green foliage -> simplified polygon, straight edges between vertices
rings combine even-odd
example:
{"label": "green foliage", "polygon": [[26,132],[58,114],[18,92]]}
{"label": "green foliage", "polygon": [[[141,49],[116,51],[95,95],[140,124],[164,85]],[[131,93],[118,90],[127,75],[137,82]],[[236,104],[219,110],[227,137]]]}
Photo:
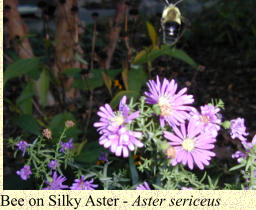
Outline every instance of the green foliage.
{"label": "green foliage", "polygon": [[29,81],[25,87],[24,88],[20,96],[17,98],[16,103],[17,106],[20,107],[20,108],[24,114],[28,114],[31,115],[32,113],[32,98],[34,94],[34,85],[32,81]]}
{"label": "green foliage", "polygon": [[14,120],[14,123],[18,125],[20,127],[28,132],[33,134],[38,135],[40,134],[39,126],[36,119],[31,115],[27,114],[22,115],[17,117],[14,117],[13,122]]}
{"label": "green foliage", "polygon": [[128,74],[128,90],[136,91],[139,95],[142,86],[145,85],[145,84],[147,80],[147,75],[143,69],[142,70],[142,66],[138,66],[140,67],[136,69],[135,68],[131,69]]}
{"label": "green foliage", "polygon": [[[73,69],[68,69],[62,73],[65,74],[65,75],[74,77],[75,80],[74,81],[72,87],[77,88],[83,90],[89,90],[89,88],[93,89],[100,87],[104,85],[104,80],[101,73],[105,71],[106,74],[112,79],[114,79],[117,75],[121,73],[121,69],[111,69],[106,71],[102,69],[94,69],[90,71],[88,78],[82,78],[80,73],[82,70],[83,69],[75,68],[71,68]],[[88,82],[88,83],[85,81],[86,79]],[[88,86],[89,83],[89,87]]]}
{"label": "green foliage", "polygon": [[152,47],[155,48],[157,46],[158,38],[157,34],[155,29],[151,23],[147,21],[146,23],[149,36],[152,42]]}
{"label": "green foliage", "polygon": [[133,185],[137,184],[139,179],[139,175],[135,165],[132,153],[130,153],[129,158],[129,165],[130,171],[132,182]]}
{"label": "green foliage", "polygon": [[5,86],[6,82],[11,79],[26,74],[36,71],[40,70],[41,69],[40,60],[39,58],[30,58],[28,59],[20,59],[14,63],[9,65],[8,66],[4,73],[4,77],[3,86]]}
{"label": "green foliage", "polygon": [[188,55],[182,50],[178,50],[180,49],[173,48],[167,45],[163,45],[160,49],[156,48],[153,49],[148,51],[141,51],[136,57],[134,61],[135,64],[143,64],[154,60],[160,56],[167,55],[183,61],[187,63],[193,67],[193,68],[197,69],[197,65],[195,61]]}
{"label": "green foliage", "polygon": [[[49,126],[53,134],[53,136],[57,136],[61,133],[65,126],[65,122],[68,120],[72,120],[75,124],[77,124],[77,120],[76,122],[74,115],[69,112],[63,112],[53,117],[53,118],[51,121]],[[67,138],[72,138],[70,137],[76,138],[81,132],[81,130],[76,127],[71,127],[66,133]]]}
{"label": "green foliage", "polygon": [[90,165],[96,164],[97,161],[100,154],[103,150],[103,148],[97,143],[99,142],[94,141],[86,144],[83,149],[80,153],[76,158],[75,160],[83,164],[92,164]]}
{"label": "green foliage", "polygon": [[42,71],[40,77],[38,81],[38,93],[43,107],[45,107],[47,102],[47,96],[49,89],[50,82],[50,78],[49,74],[46,69],[42,69],[44,70]]}
{"label": "green foliage", "polygon": [[132,98],[136,99],[138,96],[138,92],[134,91],[133,91],[127,90],[129,91],[121,91],[116,94],[113,98],[110,103],[111,107],[116,108],[119,103],[120,99],[124,96],[127,96],[127,98]]}

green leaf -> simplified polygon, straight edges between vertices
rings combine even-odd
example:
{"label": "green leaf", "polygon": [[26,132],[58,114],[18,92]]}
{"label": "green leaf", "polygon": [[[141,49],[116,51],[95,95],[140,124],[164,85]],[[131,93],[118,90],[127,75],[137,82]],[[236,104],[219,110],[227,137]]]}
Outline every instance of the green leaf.
{"label": "green leaf", "polygon": [[138,183],[139,179],[139,177],[138,172],[134,163],[133,155],[134,154],[130,152],[129,159],[129,165],[132,181],[132,185],[134,185]]}
{"label": "green leaf", "polygon": [[24,114],[32,114],[32,98],[34,94],[34,86],[32,81],[29,81],[28,83],[23,90],[20,96],[18,97],[16,101],[16,105],[20,107]]}
{"label": "green leaf", "polygon": [[138,92],[134,91],[133,91],[127,90],[129,91],[121,91],[117,93],[111,101],[110,104],[112,108],[118,107],[116,106],[119,104],[120,100],[123,96],[127,96],[127,98],[132,98],[132,96],[135,100],[138,96]]}
{"label": "green leaf", "polygon": [[138,92],[138,95],[140,91],[142,86],[146,83],[147,79],[147,75],[145,71],[143,69],[141,65],[140,68],[136,69],[131,69],[128,74],[128,84],[129,90],[132,90]]}
{"label": "green leaf", "polygon": [[195,61],[186,53],[182,50],[177,49],[173,48],[171,49],[170,47],[168,50],[167,48],[167,53],[168,55],[181,60],[187,63],[193,67],[193,68],[197,69],[198,67]]}
{"label": "green leaf", "polygon": [[147,53],[147,50],[143,50],[138,53],[137,54],[134,59],[133,62],[133,64],[140,63],[140,60],[144,58],[144,57]]}
{"label": "green leaf", "polygon": [[112,87],[112,81],[110,77],[103,71],[102,73],[101,71],[101,75],[104,81],[105,85],[107,88],[111,96],[112,96],[111,85]]}
{"label": "green leaf", "polygon": [[124,67],[122,73],[122,79],[126,90],[130,89],[129,88],[128,83],[128,71],[129,73],[128,67]]}
{"label": "green leaf", "polygon": [[18,77],[22,75],[33,71],[37,71],[40,67],[40,59],[38,58],[30,58],[28,59],[21,59],[14,63],[9,65],[4,73],[4,81],[3,86],[5,85],[8,80],[13,78]]}
{"label": "green leaf", "polygon": [[81,57],[77,52],[75,55],[75,60],[76,60],[82,63],[87,66],[88,66],[88,62]]}
{"label": "green leaf", "polygon": [[96,164],[97,159],[98,161],[98,156],[101,154],[99,153],[105,149],[97,143],[99,142],[94,141],[93,142],[87,143],[83,148],[79,155],[75,158],[77,162],[78,161],[84,163],[92,164]]}
{"label": "green leaf", "polygon": [[43,107],[46,106],[47,100],[47,96],[49,88],[50,81],[50,77],[48,71],[44,69],[41,74],[38,82],[38,93]]}
{"label": "green leaf", "polygon": [[67,69],[63,72],[61,73],[68,76],[79,76],[79,75],[82,70],[81,68],[71,68]]}
{"label": "green leaf", "polygon": [[245,166],[245,163],[244,163],[237,165],[229,169],[229,171],[233,171],[241,168]]}
{"label": "green leaf", "polygon": [[134,60],[134,63],[139,64],[143,64],[154,60],[160,56],[167,55],[176,58],[185,62],[192,66],[193,68],[197,69],[197,65],[195,61],[186,53],[182,50],[176,49],[171,47],[167,45],[163,45],[160,49],[156,48],[154,48],[149,52],[141,55],[139,59],[136,59],[136,63]]}
{"label": "green leaf", "polygon": [[157,43],[158,39],[157,34],[155,29],[151,23],[147,21],[146,23],[149,36],[152,42],[153,47],[156,47],[157,45]]}
{"label": "green leaf", "polygon": [[76,156],[80,154],[84,146],[87,142],[85,139],[84,141],[83,141],[79,143],[75,143],[74,146],[74,155]]}
{"label": "green leaf", "polygon": [[31,115],[25,114],[26,115],[22,115],[14,118],[14,122],[20,127],[25,130],[33,134],[38,135],[40,134],[39,127],[39,126],[36,119]]}

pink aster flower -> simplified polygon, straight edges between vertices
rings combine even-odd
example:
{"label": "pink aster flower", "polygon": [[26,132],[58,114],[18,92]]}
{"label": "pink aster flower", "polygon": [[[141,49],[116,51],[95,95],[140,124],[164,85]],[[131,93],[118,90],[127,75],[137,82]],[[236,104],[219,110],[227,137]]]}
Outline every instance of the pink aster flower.
{"label": "pink aster flower", "polygon": [[57,175],[56,171],[55,173],[54,171],[53,178],[52,176],[51,180],[47,180],[46,183],[48,186],[42,189],[43,190],[59,190],[64,189],[69,187],[67,185],[63,185],[63,181],[64,183],[67,179],[63,176],[62,175],[58,176]]}
{"label": "pink aster flower", "polygon": [[158,75],[156,81],[150,80],[148,81],[147,85],[149,89],[149,92],[145,92],[146,97],[146,102],[150,104],[157,104],[160,109],[160,123],[161,127],[164,127],[166,121],[170,126],[174,126],[179,125],[189,118],[188,112],[192,111],[194,109],[190,106],[187,105],[194,102],[193,96],[185,94],[188,88],[183,88],[176,94],[177,88],[177,83],[173,80],[170,81],[166,79],[164,79],[161,85]]}
{"label": "pink aster flower", "polygon": [[191,119],[188,124],[186,129],[185,123],[181,124],[180,129],[173,126],[174,134],[167,131],[164,132],[164,137],[170,141],[169,144],[174,147],[176,151],[176,155],[174,159],[172,159],[172,165],[176,165],[178,163],[182,163],[183,165],[187,165],[192,170],[195,164],[202,170],[204,169],[204,165],[208,165],[211,158],[215,156],[215,152],[209,151],[215,147],[213,143],[217,140],[206,133],[201,133],[201,128],[197,124],[194,119]]}
{"label": "pink aster flower", "polygon": [[136,189],[137,190],[151,190],[147,182],[145,181],[144,183],[137,186]]}
{"label": "pink aster flower", "polygon": [[72,190],[93,190],[99,186],[97,184],[93,184],[94,179],[92,179],[89,181],[85,181],[85,177],[83,176],[82,175],[80,179],[75,179],[75,181],[70,188]]}
{"label": "pink aster flower", "polygon": [[29,165],[25,165],[21,170],[16,172],[16,174],[20,176],[22,180],[27,180],[30,176],[32,173]]}
{"label": "pink aster flower", "polygon": [[237,118],[230,121],[231,124],[230,127],[230,134],[232,139],[238,138],[242,141],[246,141],[246,138],[243,136],[247,136],[249,133],[246,132],[246,127],[244,123],[244,119],[242,118]]}
{"label": "pink aster flower", "polygon": [[110,148],[110,151],[117,156],[123,155],[125,158],[129,156],[129,150],[132,151],[135,149],[135,146],[139,147],[143,147],[143,143],[142,143],[137,139],[142,137],[142,134],[143,133],[129,130],[129,125],[134,119],[139,117],[139,111],[133,112],[135,113],[129,114],[130,110],[126,103],[126,95],[121,100],[119,106],[119,111],[115,112],[112,109],[109,104],[105,104],[105,106],[102,106],[98,109],[101,110],[97,113],[100,117],[99,122],[94,123],[94,127],[96,127],[98,131],[101,136],[99,140],[99,144],[104,146],[106,148]]}
{"label": "pink aster flower", "polygon": [[220,125],[221,121],[217,115],[217,113],[221,110],[218,108],[216,108],[212,105],[205,105],[200,107],[201,111],[201,113],[200,113],[196,110],[195,110],[192,112],[191,113],[192,116],[197,122],[202,129],[202,132],[206,132],[210,134],[212,137],[216,137],[218,134],[219,129],[220,131]]}

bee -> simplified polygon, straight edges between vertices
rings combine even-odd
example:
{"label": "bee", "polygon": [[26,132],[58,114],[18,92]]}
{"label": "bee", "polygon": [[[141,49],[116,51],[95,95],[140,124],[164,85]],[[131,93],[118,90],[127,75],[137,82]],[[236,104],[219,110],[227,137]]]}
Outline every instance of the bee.
{"label": "bee", "polygon": [[183,1],[184,0],[180,0],[175,3],[176,4],[169,3],[169,0],[165,0],[166,6],[163,11],[161,21],[161,27],[163,35],[163,43],[166,44],[173,45],[180,39],[184,32],[184,23],[186,23],[186,21],[184,17],[183,18],[179,9],[176,5]]}

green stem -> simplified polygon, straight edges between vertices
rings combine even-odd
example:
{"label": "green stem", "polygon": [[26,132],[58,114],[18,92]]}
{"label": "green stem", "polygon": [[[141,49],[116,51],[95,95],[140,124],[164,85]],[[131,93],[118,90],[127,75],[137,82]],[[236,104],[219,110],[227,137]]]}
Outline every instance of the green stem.
{"label": "green stem", "polygon": [[66,136],[64,136],[67,129],[66,127],[65,127],[61,135],[58,143],[55,151],[55,160],[57,158],[58,152],[60,148],[60,144],[61,140]]}

